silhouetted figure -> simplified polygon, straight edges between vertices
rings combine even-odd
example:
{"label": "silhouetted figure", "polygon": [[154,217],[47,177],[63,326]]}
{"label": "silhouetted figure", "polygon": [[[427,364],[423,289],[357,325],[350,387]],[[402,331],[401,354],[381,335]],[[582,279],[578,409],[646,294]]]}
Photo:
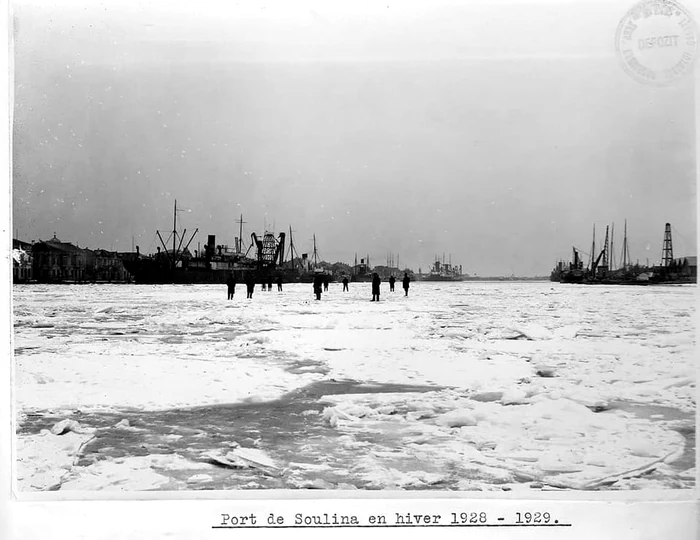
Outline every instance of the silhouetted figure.
{"label": "silhouetted figure", "polygon": [[372,286],[372,301],[379,301],[380,293],[380,287],[381,279],[377,273],[373,273]]}
{"label": "silhouetted figure", "polygon": [[281,292],[282,290],[283,281],[282,276],[278,276],[277,280],[277,284],[278,292]]}
{"label": "silhouetted figure", "polygon": [[408,296],[409,286],[410,282],[410,278],[408,277],[407,273],[405,273],[403,279],[403,288],[405,292],[405,296]]}
{"label": "silhouetted figure", "polygon": [[315,296],[316,296],[316,300],[320,300],[321,298],[322,288],[323,284],[323,280],[322,276],[318,274],[314,276],[313,284],[313,288]]}
{"label": "silhouetted figure", "polygon": [[266,283],[263,278],[263,280],[261,280],[261,287],[262,291],[266,291]]}
{"label": "silhouetted figure", "polygon": [[328,290],[329,282],[329,278],[328,276],[324,276],[323,279],[323,287],[325,292],[329,291]]}
{"label": "silhouetted figure", "polygon": [[389,279],[390,291],[390,292],[394,292],[395,282],[396,280],[394,276],[392,274]]}
{"label": "silhouetted figure", "polygon": [[348,280],[347,276],[345,276],[342,281],[343,285],[343,291],[349,291],[348,284],[349,280]]}
{"label": "silhouetted figure", "polygon": [[252,299],[255,286],[256,282],[254,273],[250,271],[246,277],[246,279],[247,297],[248,299]]}
{"label": "silhouetted figure", "polygon": [[226,282],[228,291],[228,300],[229,300],[233,299],[235,291],[236,281],[235,274],[232,273],[228,278]]}
{"label": "silhouetted figure", "polygon": [[268,291],[272,291],[273,282],[273,278],[271,273],[268,277]]}

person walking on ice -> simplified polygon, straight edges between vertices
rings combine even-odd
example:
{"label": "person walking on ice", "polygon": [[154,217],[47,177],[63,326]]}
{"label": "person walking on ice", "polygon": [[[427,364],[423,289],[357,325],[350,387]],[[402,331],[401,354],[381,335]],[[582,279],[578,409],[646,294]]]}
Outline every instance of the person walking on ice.
{"label": "person walking on ice", "polygon": [[228,291],[228,300],[232,300],[234,296],[236,283],[235,273],[231,273],[226,282]]}
{"label": "person walking on ice", "polygon": [[342,281],[343,285],[343,291],[349,291],[348,284],[348,279],[345,275]]}
{"label": "person walking on ice", "polygon": [[396,279],[392,274],[389,279],[390,291],[390,292],[394,292],[395,288],[395,283]]}
{"label": "person walking on ice", "polygon": [[405,273],[403,279],[403,288],[405,292],[405,296],[408,296],[409,286],[410,282],[410,278],[408,277],[407,273]]}
{"label": "person walking on ice", "polygon": [[372,301],[379,301],[380,293],[380,286],[381,280],[378,274],[376,272],[373,274],[372,285]]}
{"label": "person walking on ice", "polygon": [[277,280],[277,284],[278,292],[282,292],[282,288],[283,282],[282,276],[278,276]]}
{"label": "person walking on ice", "polygon": [[313,288],[316,299],[317,300],[321,300],[321,296],[323,284],[323,280],[322,276],[317,274],[314,278],[313,283]]}
{"label": "person walking on ice", "polygon": [[249,272],[246,278],[247,297],[248,299],[252,299],[254,290],[255,288],[256,281],[255,276],[253,272]]}

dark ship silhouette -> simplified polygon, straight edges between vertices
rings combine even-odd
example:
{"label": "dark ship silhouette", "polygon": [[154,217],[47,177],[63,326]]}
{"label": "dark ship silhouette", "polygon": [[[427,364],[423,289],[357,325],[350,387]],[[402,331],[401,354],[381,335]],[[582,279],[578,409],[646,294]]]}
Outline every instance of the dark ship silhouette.
{"label": "dark ship silhouette", "polygon": [[[157,253],[146,256],[141,255],[137,249],[135,256],[123,260],[125,268],[133,276],[136,283],[147,284],[184,284],[207,283],[225,283],[229,276],[234,275],[238,281],[243,281],[252,272],[258,280],[275,279],[280,276],[291,282],[298,274],[294,268],[290,268],[284,264],[285,241],[286,237],[285,233],[280,233],[277,238],[273,233],[266,232],[261,239],[255,233],[251,233],[251,243],[247,250],[243,251],[242,234],[237,238],[234,250],[224,245],[216,245],[215,235],[208,235],[207,242],[201,252],[190,253],[189,247],[199,229],[195,229],[187,241],[187,233],[186,229],[180,234],[177,229],[177,201],[175,201],[172,236],[172,245],[169,250],[159,230],[157,234],[162,246],[157,248]],[[241,233],[243,222],[241,217]]]}
{"label": "dark ship silhouette", "polygon": [[[653,266],[636,264],[632,264],[629,255],[629,249],[627,241],[627,225],[625,221],[624,236],[622,250],[622,262],[618,268],[613,268],[612,256],[613,250],[613,242],[607,226],[603,248],[596,257],[592,256],[589,265],[584,267],[579,248],[573,247],[573,260],[568,263],[560,260],[550,274],[550,281],[565,283],[624,285],[672,284],[697,283],[697,268],[694,257],[687,257],[680,259],[674,259],[673,254],[671,227],[670,223],[665,223],[662,264]],[[594,227],[591,254],[595,254],[595,225]]]}

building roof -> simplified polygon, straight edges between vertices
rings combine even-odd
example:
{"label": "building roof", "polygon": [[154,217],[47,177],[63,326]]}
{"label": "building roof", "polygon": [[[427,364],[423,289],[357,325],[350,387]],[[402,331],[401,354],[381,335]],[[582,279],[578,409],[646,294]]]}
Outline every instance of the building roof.
{"label": "building roof", "polygon": [[88,253],[92,253],[92,251],[86,248],[81,248],[70,243],[66,242],[61,242],[55,235],[52,239],[45,241],[40,241],[32,245],[32,249],[35,251],[50,250],[54,250],[69,253],[83,252]]}
{"label": "building roof", "polygon": [[33,250],[37,251],[46,250],[53,250],[65,252],[74,252],[79,249],[69,243],[58,242],[52,241],[40,241],[33,245]]}

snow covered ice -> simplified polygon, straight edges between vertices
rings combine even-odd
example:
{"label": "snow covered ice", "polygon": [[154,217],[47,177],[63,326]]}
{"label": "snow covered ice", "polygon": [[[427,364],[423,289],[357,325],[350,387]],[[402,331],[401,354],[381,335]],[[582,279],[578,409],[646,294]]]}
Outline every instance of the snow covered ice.
{"label": "snow covered ice", "polygon": [[14,287],[14,393],[17,413],[16,474],[20,490],[347,489],[408,489],[479,490],[692,488],[695,484],[695,286],[657,287],[591,287],[545,283],[413,283],[408,298],[383,286],[381,303],[371,303],[370,284],[352,283],[348,293],[337,283],[316,303],[310,284],[285,284],[283,292],[257,290],[250,302],[241,289],[227,302],[225,286],[34,285]]}

